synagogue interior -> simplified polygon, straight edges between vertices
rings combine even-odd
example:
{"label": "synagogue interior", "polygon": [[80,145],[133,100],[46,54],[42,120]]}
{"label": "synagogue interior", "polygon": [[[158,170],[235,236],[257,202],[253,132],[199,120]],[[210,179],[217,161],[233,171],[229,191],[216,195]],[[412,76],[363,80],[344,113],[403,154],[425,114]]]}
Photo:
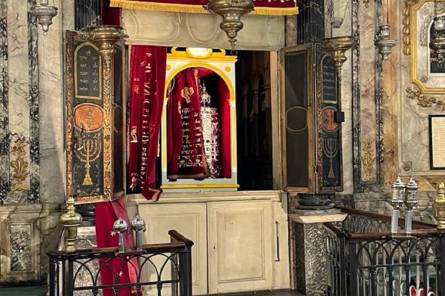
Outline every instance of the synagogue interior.
{"label": "synagogue interior", "polygon": [[0,296],[154,296],[228,295],[297,296],[445,296],[445,0],[0,0]]}

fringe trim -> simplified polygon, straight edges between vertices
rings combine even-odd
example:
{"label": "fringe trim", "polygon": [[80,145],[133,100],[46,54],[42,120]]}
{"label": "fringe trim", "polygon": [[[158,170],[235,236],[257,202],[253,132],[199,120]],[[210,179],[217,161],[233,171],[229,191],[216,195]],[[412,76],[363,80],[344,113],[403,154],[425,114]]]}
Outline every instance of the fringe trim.
{"label": "fringe trim", "polygon": [[[126,9],[135,9],[157,11],[172,12],[195,13],[209,13],[204,7],[200,5],[180,4],[169,3],[149,2],[144,1],[124,0],[110,0],[110,7],[118,7]],[[274,15],[279,16],[290,15],[294,15],[298,14],[298,7],[294,6],[294,7],[279,8],[275,7],[256,7],[252,14],[257,15]]]}

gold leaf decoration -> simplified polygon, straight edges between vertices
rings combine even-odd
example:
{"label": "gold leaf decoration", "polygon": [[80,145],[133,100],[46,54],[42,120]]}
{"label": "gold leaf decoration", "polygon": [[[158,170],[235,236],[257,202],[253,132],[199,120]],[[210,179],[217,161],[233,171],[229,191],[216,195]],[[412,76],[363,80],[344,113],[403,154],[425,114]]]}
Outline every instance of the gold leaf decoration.
{"label": "gold leaf decoration", "polygon": [[11,151],[11,155],[13,160],[10,163],[12,169],[11,180],[11,191],[14,192],[19,191],[23,191],[28,189],[26,182],[26,180],[29,174],[29,164],[26,158],[26,154],[25,150],[26,146],[26,141],[19,139],[13,144]]}
{"label": "gold leaf decoration", "polygon": [[432,96],[423,94],[420,90],[420,89],[413,85],[412,88],[407,87],[405,91],[408,99],[416,101],[418,106],[425,108],[437,107],[440,109],[445,109],[445,100]]}
{"label": "gold leaf decoration", "polygon": [[375,159],[376,159],[375,154],[372,148],[372,141],[368,138],[363,145],[362,156],[361,154],[362,170],[363,175],[361,180],[368,181],[372,180],[373,176],[373,170]]}

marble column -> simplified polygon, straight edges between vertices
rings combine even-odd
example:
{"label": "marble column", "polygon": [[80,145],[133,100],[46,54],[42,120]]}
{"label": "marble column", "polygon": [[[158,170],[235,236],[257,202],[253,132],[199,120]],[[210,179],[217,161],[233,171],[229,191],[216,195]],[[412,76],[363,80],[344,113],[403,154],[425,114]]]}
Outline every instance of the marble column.
{"label": "marble column", "polygon": [[322,296],[326,295],[328,284],[328,267],[326,243],[326,231],[323,223],[343,221],[347,215],[338,210],[334,209],[326,211],[308,211],[296,210],[294,214],[288,215],[291,222],[291,247],[293,255],[291,266],[294,275],[293,282],[293,286],[299,292],[305,295],[318,296]]}

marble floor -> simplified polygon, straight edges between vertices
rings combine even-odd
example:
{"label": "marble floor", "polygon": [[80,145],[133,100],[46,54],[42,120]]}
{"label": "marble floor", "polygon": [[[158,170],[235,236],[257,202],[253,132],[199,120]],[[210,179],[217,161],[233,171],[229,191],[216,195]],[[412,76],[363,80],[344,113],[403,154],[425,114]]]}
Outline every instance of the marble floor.
{"label": "marble floor", "polygon": [[[44,286],[20,287],[4,287],[0,286],[0,296],[24,296],[22,295],[30,296],[42,296],[46,295],[46,290]],[[268,291],[254,292],[242,293],[224,294],[227,296],[249,296],[253,295],[258,296],[304,296],[294,291],[285,291]]]}
{"label": "marble floor", "polygon": [[20,287],[4,287],[0,286],[0,296],[25,296],[23,295],[30,296],[45,296],[46,294],[46,287],[44,286],[40,286]]}

